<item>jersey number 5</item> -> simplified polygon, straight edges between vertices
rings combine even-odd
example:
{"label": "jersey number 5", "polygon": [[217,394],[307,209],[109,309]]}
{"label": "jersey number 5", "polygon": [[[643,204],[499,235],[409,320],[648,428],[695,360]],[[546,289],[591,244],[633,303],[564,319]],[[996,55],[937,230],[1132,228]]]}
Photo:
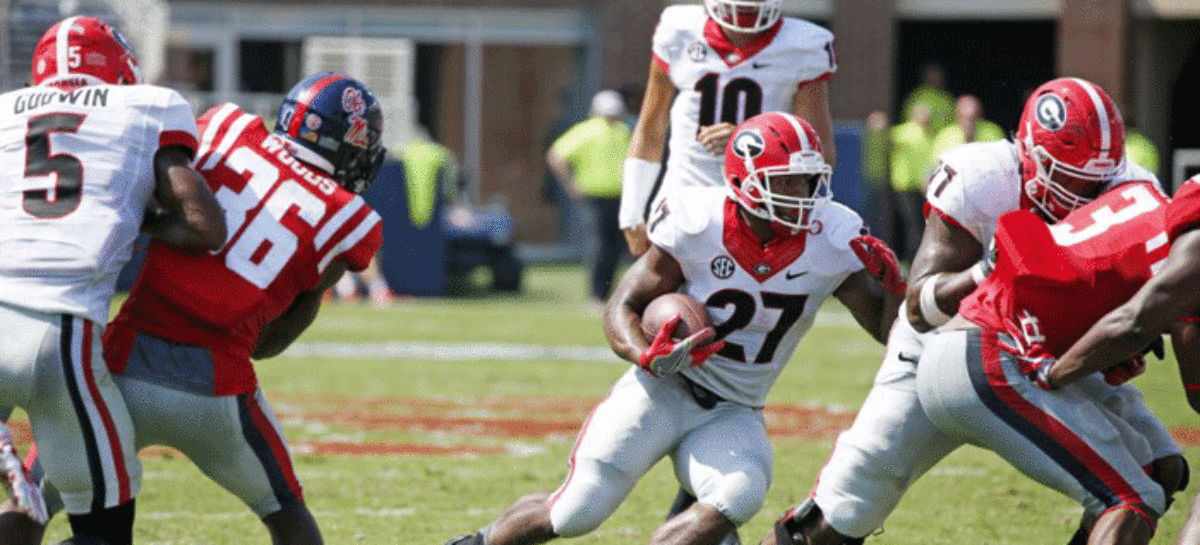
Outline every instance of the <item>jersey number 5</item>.
{"label": "jersey number 5", "polygon": [[50,154],[50,134],[57,132],[73,133],[78,131],[86,116],[82,114],[64,113],[59,112],[29,118],[26,136],[26,162],[24,174],[27,178],[56,175],[52,196],[51,189],[31,189],[23,191],[23,209],[32,216],[44,219],[60,218],[74,211],[78,206],[81,198],[83,166],[79,159],[69,154],[62,153]]}

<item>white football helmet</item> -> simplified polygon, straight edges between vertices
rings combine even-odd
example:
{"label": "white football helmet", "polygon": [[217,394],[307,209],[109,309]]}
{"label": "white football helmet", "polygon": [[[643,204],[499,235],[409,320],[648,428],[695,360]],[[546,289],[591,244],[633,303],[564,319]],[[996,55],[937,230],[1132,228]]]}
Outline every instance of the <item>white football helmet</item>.
{"label": "white football helmet", "polygon": [[769,29],[780,19],[782,7],[782,0],[704,0],[704,6],[709,17],[724,28],[735,32],[754,33]]}

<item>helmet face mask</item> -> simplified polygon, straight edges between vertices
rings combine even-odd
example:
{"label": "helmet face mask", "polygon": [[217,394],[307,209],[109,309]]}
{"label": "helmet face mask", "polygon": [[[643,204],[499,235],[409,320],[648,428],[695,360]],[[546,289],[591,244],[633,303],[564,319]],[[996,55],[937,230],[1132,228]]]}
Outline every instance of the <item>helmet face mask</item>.
{"label": "helmet face mask", "polygon": [[277,115],[275,132],[300,148],[300,158],[323,168],[345,188],[354,193],[361,193],[373,180],[385,158],[386,150],[381,143],[383,124],[381,108],[373,93],[363,83],[344,75],[325,72],[312,75],[295,85],[282,102]]}
{"label": "helmet face mask", "polygon": [[790,114],[776,112],[756,116],[738,126],[728,144],[725,159],[725,178],[732,198],[750,215],[770,222],[773,228],[784,234],[795,234],[808,229],[818,218],[821,210],[832,197],[830,185],[831,168],[823,159],[821,143],[815,132],[807,122]]}
{"label": "helmet face mask", "polygon": [[1023,193],[1050,221],[1058,221],[1075,209],[1091,201],[1113,180],[1123,167],[1125,131],[1120,113],[1103,89],[1087,81],[1075,78],[1060,78],[1041,85],[1029,98],[1021,118],[1016,140],[1023,178]]}
{"label": "helmet face mask", "polygon": [[101,84],[137,84],[142,82],[141,71],[128,43],[123,36],[110,25],[94,17],[78,16],[64,19],[47,30],[36,45],[32,62],[32,84],[37,85],[60,85],[75,86]]}
{"label": "helmet face mask", "polygon": [[779,20],[782,10],[782,0],[704,0],[704,6],[709,17],[723,27],[731,31],[747,33],[756,33],[769,29]]}

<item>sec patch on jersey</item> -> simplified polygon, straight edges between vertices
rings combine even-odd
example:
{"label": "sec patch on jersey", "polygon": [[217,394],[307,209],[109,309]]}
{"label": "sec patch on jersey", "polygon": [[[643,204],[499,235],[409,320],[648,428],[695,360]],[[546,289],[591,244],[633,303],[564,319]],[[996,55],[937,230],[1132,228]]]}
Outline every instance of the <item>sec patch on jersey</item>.
{"label": "sec patch on jersey", "polygon": [[644,310],[642,314],[641,326],[644,337],[649,341],[653,340],[665,323],[676,316],[680,316],[681,320],[672,337],[677,340],[682,339],[712,324],[704,305],[686,294],[675,292],[671,292],[662,295],[651,301]]}

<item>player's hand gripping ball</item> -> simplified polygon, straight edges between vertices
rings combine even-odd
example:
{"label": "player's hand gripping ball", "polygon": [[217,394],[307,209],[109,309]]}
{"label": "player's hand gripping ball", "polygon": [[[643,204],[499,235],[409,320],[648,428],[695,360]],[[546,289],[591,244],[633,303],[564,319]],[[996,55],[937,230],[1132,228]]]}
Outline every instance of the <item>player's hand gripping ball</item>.
{"label": "player's hand gripping ball", "polygon": [[711,326],[707,312],[702,304],[688,296],[678,293],[667,293],[653,300],[643,311],[641,324],[643,335],[650,342],[639,358],[639,366],[656,376],[662,376],[678,372],[687,366],[698,366],[724,346],[724,340],[712,342],[715,332]]}

